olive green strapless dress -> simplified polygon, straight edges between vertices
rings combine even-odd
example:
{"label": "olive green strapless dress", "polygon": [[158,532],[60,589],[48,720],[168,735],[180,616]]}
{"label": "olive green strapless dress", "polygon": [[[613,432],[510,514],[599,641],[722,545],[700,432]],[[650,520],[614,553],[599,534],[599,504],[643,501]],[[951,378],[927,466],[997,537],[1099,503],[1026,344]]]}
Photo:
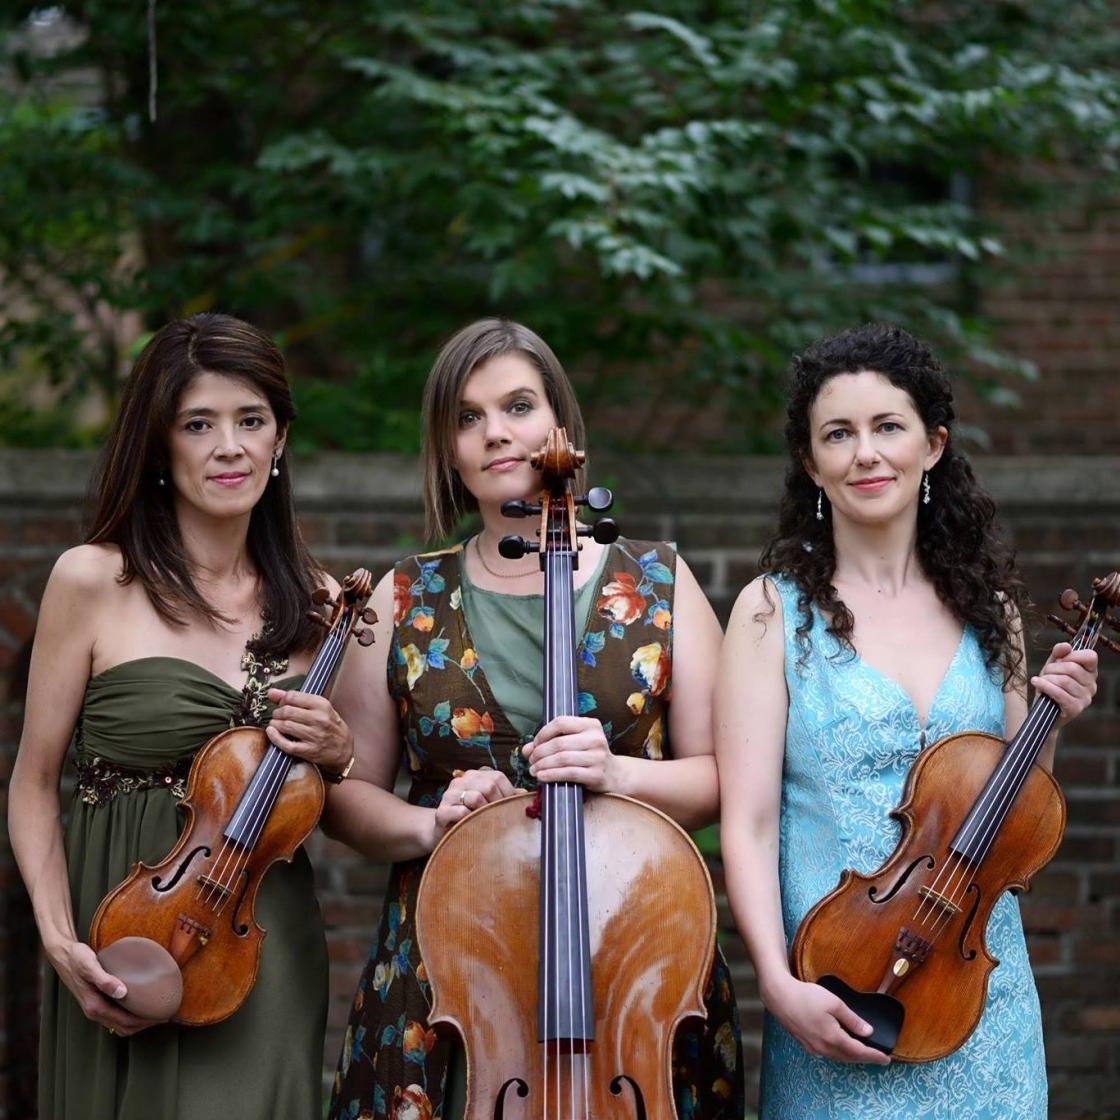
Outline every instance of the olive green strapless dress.
{"label": "olive green strapless dress", "polygon": [[[124,1040],[89,1021],[51,967],[45,969],[40,1050],[40,1120],[293,1120],[312,1120],[322,1114],[322,1055],[328,988],[328,958],[310,862],[301,848],[292,864],[275,864],[262,883],[256,907],[256,920],[267,930],[258,979],[245,1004],[229,1019],[213,1026],[189,1029],[163,1023]],[[131,770],[162,772],[156,787],[121,791],[97,804],[76,794],[64,840],[77,932],[85,938],[97,905],[108,890],[125,878],[137,860],[156,863],[168,853],[181,830],[171,766],[188,758],[211,737],[227,728],[242,694],[198,665],[175,658],[151,657],[123,663],[89,680],[78,729],[77,757],[88,766],[95,756]],[[297,688],[301,677],[277,683]]]}

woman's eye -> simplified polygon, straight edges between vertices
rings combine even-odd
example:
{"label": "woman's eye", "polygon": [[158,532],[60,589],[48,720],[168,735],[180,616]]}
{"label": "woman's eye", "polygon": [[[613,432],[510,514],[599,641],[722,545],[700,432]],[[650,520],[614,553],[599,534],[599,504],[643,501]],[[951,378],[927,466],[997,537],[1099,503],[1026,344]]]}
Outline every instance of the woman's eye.
{"label": "woman's eye", "polygon": [[471,411],[463,411],[459,417],[459,427],[467,427],[476,421],[478,417],[478,413]]}
{"label": "woman's eye", "polygon": [[510,406],[509,411],[515,414],[524,414],[531,411],[533,407],[529,401],[525,400],[515,400]]}
{"label": "woman's eye", "polygon": [[833,429],[825,437],[827,441],[838,442],[848,434],[846,429]]}
{"label": "woman's eye", "polygon": [[242,424],[252,430],[258,430],[263,427],[265,422],[263,417],[254,415],[244,417]]}
{"label": "woman's eye", "polygon": [[199,418],[188,421],[185,425],[185,430],[194,433],[199,433],[204,431],[208,428],[207,422]]}
{"label": "woman's eye", "polygon": [[885,421],[880,426],[880,430],[888,433],[901,430],[900,426],[897,422]]}

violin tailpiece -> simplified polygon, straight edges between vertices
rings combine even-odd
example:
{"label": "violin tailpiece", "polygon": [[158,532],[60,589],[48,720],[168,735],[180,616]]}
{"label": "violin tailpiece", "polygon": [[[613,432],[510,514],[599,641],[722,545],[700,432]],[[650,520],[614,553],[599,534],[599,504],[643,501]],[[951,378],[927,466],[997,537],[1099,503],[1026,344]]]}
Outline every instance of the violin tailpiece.
{"label": "violin tailpiece", "polygon": [[924,963],[931,947],[931,941],[912,933],[908,928],[904,927],[899,930],[892,957],[876,991],[881,994],[890,994],[917,968]]}

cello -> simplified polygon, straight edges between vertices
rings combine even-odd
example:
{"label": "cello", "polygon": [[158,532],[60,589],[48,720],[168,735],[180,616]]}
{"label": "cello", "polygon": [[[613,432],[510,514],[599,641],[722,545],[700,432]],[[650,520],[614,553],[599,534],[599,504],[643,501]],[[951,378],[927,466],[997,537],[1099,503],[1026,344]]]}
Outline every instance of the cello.
{"label": "cello", "polygon": [[[965,1043],[979,1022],[985,1005],[989,975],[999,962],[987,950],[983,935],[993,907],[1005,890],[1023,890],[1054,855],[1062,839],[1066,817],[1065,801],[1055,778],[1035,761],[1061,711],[1053,700],[1039,694],[1010,743],[992,734],[971,731],[949,736],[922,750],[908,774],[903,800],[891,815],[902,824],[902,838],[888,860],[869,876],[847,868],[835,890],[816,903],[801,922],[791,948],[791,970],[799,980],[818,982],[874,1027],[872,1035],[861,1040],[902,1062],[929,1062],[952,1053]],[[1094,594],[1088,606],[1069,588],[1059,597],[1063,610],[1080,612],[1081,624],[1076,631],[1057,615],[1048,617],[1071,636],[1073,649],[1092,649],[1099,643],[1118,653],[1120,646],[1101,635],[1103,625],[1120,626],[1106,611],[1120,604],[1120,572],[1093,581]]]}
{"label": "cello", "polygon": [[[128,991],[121,1004],[140,1015],[197,1027],[225,1020],[241,1006],[256,981],[265,932],[254,920],[254,904],[263,876],[277,860],[290,861],[319,821],[325,798],[323,779],[316,765],[300,761],[271,744],[262,727],[238,725],[216,735],[201,748],[192,763],[183,800],[186,822],[174,849],[154,867],[139,861],[126,879],[103,898],[92,920],[89,941],[105,968],[124,981]],[[368,570],[358,569],[344,580],[337,601],[322,587],[313,594],[313,602],[334,608],[330,622],[315,610],[308,613],[327,630],[305,678],[302,691],[325,696],[351,637],[368,646],[374,632],[356,625],[375,622],[373,611],[365,606],[373,584]]]}
{"label": "cello", "polygon": [[[587,794],[578,783],[541,783],[536,797],[524,791],[481,807],[448,830],[427,861],[416,903],[417,938],[432,994],[431,1024],[461,1035],[467,1058],[467,1120],[515,1120],[542,1115],[573,1120],[675,1120],[670,1065],[674,1032],[684,1017],[704,1017],[703,992],[715,951],[715,899],[705,863],[685,831],[658,809],[619,794]],[[597,487],[577,499],[569,486],[584,457],[569,444],[564,429],[554,429],[530,462],[543,474],[539,505],[516,501],[502,506],[506,516],[540,516],[537,542],[506,536],[499,549],[509,559],[537,550],[545,576],[545,721],[578,712],[573,579],[582,535],[609,544],[618,534],[609,518],[584,528],[575,521],[578,505],[602,512],[612,504],[609,491]]]}

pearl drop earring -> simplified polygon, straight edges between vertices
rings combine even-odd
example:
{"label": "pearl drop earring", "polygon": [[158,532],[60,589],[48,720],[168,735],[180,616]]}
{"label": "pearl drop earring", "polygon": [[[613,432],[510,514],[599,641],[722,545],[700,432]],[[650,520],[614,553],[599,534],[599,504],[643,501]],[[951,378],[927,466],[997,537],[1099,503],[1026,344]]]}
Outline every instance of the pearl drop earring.
{"label": "pearl drop earring", "polygon": [[279,454],[274,454],[273,461],[270,473],[273,478],[278,477],[280,473],[278,465],[279,459],[280,458]]}

